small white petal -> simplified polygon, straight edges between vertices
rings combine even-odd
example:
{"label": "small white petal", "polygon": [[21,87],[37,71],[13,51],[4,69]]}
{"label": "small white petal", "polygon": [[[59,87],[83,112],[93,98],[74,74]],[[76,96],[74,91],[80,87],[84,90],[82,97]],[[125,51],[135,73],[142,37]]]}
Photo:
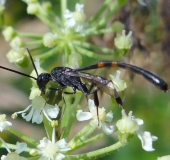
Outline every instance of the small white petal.
{"label": "small white petal", "polygon": [[78,110],[76,116],[78,121],[83,121],[88,120],[92,118],[92,114],[89,112],[83,112],[82,110]]}
{"label": "small white petal", "polygon": [[66,155],[64,155],[60,153],[58,153],[55,160],[61,160],[66,157],[64,156]]}
{"label": "small white petal", "polygon": [[43,149],[46,145],[47,144],[52,142],[45,137],[41,140],[40,141],[40,142],[38,146],[36,147],[39,149]]}
{"label": "small white petal", "polygon": [[0,122],[0,131],[2,132],[6,127],[11,126],[12,126],[12,123],[7,121],[3,122]]}
{"label": "small white petal", "polygon": [[61,148],[62,148],[66,147],[67,143],[66,143],[65,139],[63,139],[59,140],[56,144]]}
{"label": "small white petal", "polygon": [[51,105],[47,104],[46,105],[44,108],[45,111],[50,118],[57,118],[59,112],[59,108],[58,105],[55,105],[55,107]]}
{"label": "small white petal", "polygon": [[27,144],[23,142],[21,143],[17,142],[16,145],[17,148],[15,152],[18,154],[19,154],[24,151],[27,147]]}
{"label": "small white petal", "polygon": [[1,160],[5,160],[7,156],[6,155],[2,155]]}
{"label": "small white petal", "polygon": [[114,126],[110,126],[110,128],[106,125],[107,124],[103,122],[102,124],[102,128],[103,132],[107,134],[108,135],[112,134],[114,130]]}
{"label": "small white petal", "polygon": [[56,144],[58,145],[60,153],[61,152],[65,152],[70,150],[70,148],[67,148],[67,144],[65,140],[66,139],[63,139],[59,140]]}
{"label": "small white petal", "polygon": [[75,9],[77,10],[75,11],[80,11],[78,12],[83,11],[84,7],[84,4],[82,4],[76,3]]}
{"label": "small white petal", "polygon": [[111,122],[113,119],[113,114],[110,110],[110,112],[106,114],[106,120],[107,122]]}
{"label": "small white petal", "polygon": [[96,107],[93,100],[89,99],[88,102],[88,107],[91,113],[95,108],[96,110]]}
{"label": "small white petal", "polygon": [[136,118],[135,117],[135,121],[139,124],[137,125],[141,125],[145,123],[144,122],[142,119]]}
{"label": "small white petal", "polygon": [[143,132],[139,130],[138,129],[137,134],[138,138],[140,139],[142,144],[142,148],[147,151],[153,151],[154,149],[152,146],[152,141],[154,141],[158,139],[156,136],[153,136],[149,133],[151,132],[144,131],[146,132]]}
{"label": "small white petal", "polygon": [[42,123],[43,118],[42,111],[41,109],[38,109],[34,110],[34,111],[32,119],[32,123],[34,123],[34,122],[38,124]]}
{"label": "small white petal", "polygon": [[27,116],[26,113],[23,113],[21,114],[22,116],[27,122],[31,120],[32,117],[34,112],[34,108],[31,108],[31,110],[28,114]]}
{"label": "small white petal", "polygon": [[67,9],[66,10],[64,13],[64,18],[68,18],[66,19],[71,18],[72,18],[72,12]]}

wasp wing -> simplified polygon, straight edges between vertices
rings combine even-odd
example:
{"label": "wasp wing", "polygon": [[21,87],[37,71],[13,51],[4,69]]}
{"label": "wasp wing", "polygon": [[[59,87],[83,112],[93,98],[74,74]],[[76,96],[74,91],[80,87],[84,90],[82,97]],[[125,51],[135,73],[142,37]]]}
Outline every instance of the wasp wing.
{"label": "wasp wing", "polygon": [[79,77],[84,81],[91,84],[94,84],[94,86],[98,87],[96,88],[106,93],[115,98],[120,97],[118,92],[117,91],[115,87],[115,84],[110,80],[108,80],[103,77],[96,75],[95,75],[88,73],[81,72],[75,71],[77,72],[66,72],[64,73],[70,76],[77,77]]}

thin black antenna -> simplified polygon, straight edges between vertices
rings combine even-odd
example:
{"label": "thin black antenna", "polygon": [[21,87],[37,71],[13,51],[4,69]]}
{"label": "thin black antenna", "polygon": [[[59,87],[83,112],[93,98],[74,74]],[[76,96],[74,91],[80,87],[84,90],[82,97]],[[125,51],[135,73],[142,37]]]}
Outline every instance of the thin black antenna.
{"label": "thin black antenna", "polygon": [[38,78],[38,72],[35,65],[32,57],[28,48],[26,48],[28,52],[30,58],[34,69],[37,75]]}
{"label": "thin black antenna", "polygon": [[0,67],[0,68],[13,72],[27,77],[31,78],[35,80],[37,80],[37,78],[31,76],[21,72],[8,68],[1,66]]}

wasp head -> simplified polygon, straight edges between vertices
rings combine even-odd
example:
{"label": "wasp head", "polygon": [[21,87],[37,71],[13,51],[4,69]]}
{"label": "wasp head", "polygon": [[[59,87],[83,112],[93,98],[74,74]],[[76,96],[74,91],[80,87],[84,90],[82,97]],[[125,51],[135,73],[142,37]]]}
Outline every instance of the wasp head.
{"label": "wasp head", "polygon": [[40,90],[41,90],[41,94],[45,94],[45,91],[46,85],[51,79],[51,75],[47,73],[42,73],[38,76],[37,80],[37,84]]}

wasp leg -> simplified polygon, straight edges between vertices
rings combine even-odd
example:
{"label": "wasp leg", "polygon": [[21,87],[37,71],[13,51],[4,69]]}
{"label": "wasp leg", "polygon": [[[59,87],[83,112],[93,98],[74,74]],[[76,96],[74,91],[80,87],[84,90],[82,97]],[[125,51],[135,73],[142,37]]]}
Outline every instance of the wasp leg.
{"label": "wasp leg", "polygon": [[[93,83],[91,83],[90,87],[87,94],[86,97],[88,101],[87,95],[89,95],[89,94],[93,94],[94,97],[94,103],[96,107],[96,110],[97,110],[98,124],[99,125],[99,110],[98,109],[99,108],[99,99],[97,94],[97,91],[99,90],[99,88],[96,88],[95,90],[92,91],[93,88],[96,87],[96,84],[94,82]],[[92,92],[91,91],[92,91]]]}

